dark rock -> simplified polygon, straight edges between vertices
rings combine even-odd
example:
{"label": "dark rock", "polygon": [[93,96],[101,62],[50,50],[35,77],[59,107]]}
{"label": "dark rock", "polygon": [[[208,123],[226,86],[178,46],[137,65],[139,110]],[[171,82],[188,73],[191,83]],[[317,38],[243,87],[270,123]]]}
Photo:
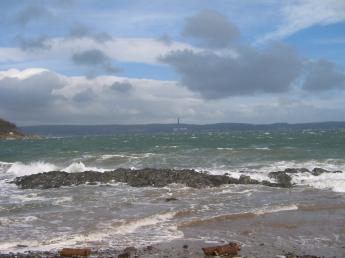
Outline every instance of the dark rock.
{"label": "dark rock", "polygon": [[154,249],[153,246],[148,246],[147,245],[146,250],[151,251]]}
{"label": "dark rock", "polygon": [[29,246],[26,245],[18,244],[17,247],[20,248],[25,248]]}
{"label": "dark rock", "polygon": [[292,168],[288,168],[284,170],[285,173],[289,173],[293,174],[301,172],[299,170],[299,169]]}
{"label": "dark rock", "polygon": [[168,197],[170,198],[166,198],[165,201],[168,202],[172,201],[176,201],[179,199],[172,197]]}
{"label": "dark rock", "polygon": [[219,186],[223,184],[227,184],[238,183],[238,179],[231,178],[226,176],[215,175],[211,175],[204,173],[200,173],[194,170],[183,170],[161,169],[151,169],[147,168],[141,170],[119,169],[102,173],[93,171],[88,171],[76,173],[69,173],[61,171],[55,171],[29,175],[27,176],[19,177],[14,180],[14,183],[24,189],[32,188],[45,189],[84,184],[92,184],[96,182],[103,183],[114,182],[122,182],[134,187],[143,187],[147,186],[162,187],[173,183],[184,184],[187,186],[195,188],[210,187]]}
{"label": "dark rock", "polygon": [[307,172],[311,172],[307,169],[305,168],[288,168],[284,170],[285,173],[292,174]]}
{"label": "dark rock", "polygon": [[310,172],[308,169],[304,168],[300,168],[300,170],[299,168],[300,172]]}
{"label": "dark rock", "polygon": [[[122,182],[134,187],[143,187],[148,186],[159,187],[163,187],[173,183],[183,184],[189,187],[197,188],[210,187],[216,187],[225,184],[260,184],[272,187],[292,187],[291,178],[285,171],[272,172],[268,174],[270,178],[274,178],[276,182],[263,181],[261,182],[246,175],[241,175],[239,179],[234,178],[222,175],[211,175],[205,172],[201,173],[194,170],[186,169],[181,170],[169,169],[156,169],[148,168],[137,170],[125,169],[122,168],[102,173],[101,172],[89,171],[74,173],[69,173],[62,171],[54,171],[30,175],[16,178],[11,182],[23,189],[42,189],[57,188],[63,186],[69,186],[85,184],[93,185],[99,183],[103,185],[114,182]],[[176,199],[172,197],[165,200],[167,201],[175,201]],[[288,172],[292,173],[292,169]]]}
{"label": "dark rock", "polygon": [[279,184],[277,183],[275,183],[265,180],[261,182],[262,185],[272,187],[279,187]]}
{"label": "dark rock", "polygon": [[118,258],[134,258],[136,254],[137,250],[136,248],[132,247],[128,247],[124,249],[123,254],[122,252],[119,256],[118,254]]}
{"label": "dark rock", "polygon": [[[272,187],[282,187],[287,188],[292,187],[291,178],[290,174],[305,172],[309,171],[304,168],[289,168],[282,171],[273,172],[269,173],[269,177],[275,179],[276,182],[263,181],[261,182],[246,175],[241,175],[239,179],[234,178],[224,175],[211,175],[206,172],[200,172],[190,169],[174,170],[176,169],[156,169],[148,168],[137,170],[119,168],[115,170],[102,173],[94,171],[88,171],[76,173],[69,173],[62,171],[54,171],[30,175],[16,178],[10,183],[14,183],[23,189],[31,189],[29,188],[44,189],[55,188],[63,186],[69,186],[85,184],[92,185],[98,184],[105,185],[114,182],[122,182],[134,187],[143,187],[148,186],[163,187],[173,183],[182,184],[193,188],[216,187],[225,184],[260,184]],[[310,173],[316,176],[326,173],[343,173],[340,171],[330,171],[320,168],[314,168]],[[172,197],[165,200],[168,201],[175,201],[176,199]]]}
{"label": "dark rock", "polygon": [[268,177],[276,179],[277,183],[279,187],[287,188],[292,187],[292,185],[291,180],[292,180],[291,176],[287,175],[286,172],[282,171],[277,171],[279,172],[270,172]]}
{"label": "dark rock", "polygon": [[241,175],[239,179],[239,184],[258,184],[261,183],[257,180],[253,179],[252,180],[250,176],[242,175]]}
{"label": "dark rock", "polygon": [[314,168],[311,173],[315,176],[318,176],[324,173],[330,172],[330,171],[320,168]]}

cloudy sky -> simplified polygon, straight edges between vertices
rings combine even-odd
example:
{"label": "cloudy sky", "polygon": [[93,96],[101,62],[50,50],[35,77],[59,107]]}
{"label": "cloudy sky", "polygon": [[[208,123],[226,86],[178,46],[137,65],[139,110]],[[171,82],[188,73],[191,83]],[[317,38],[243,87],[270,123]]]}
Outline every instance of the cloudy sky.
{"label": "cloudy sky", "polygon": [[116,124],[173,123],[179,116],[184,123],[241,122],[260,123],[283,122],[345,121],[345,0],[183,0],[17,0],[0,0],[0,116],[22,125],[53,124]]}

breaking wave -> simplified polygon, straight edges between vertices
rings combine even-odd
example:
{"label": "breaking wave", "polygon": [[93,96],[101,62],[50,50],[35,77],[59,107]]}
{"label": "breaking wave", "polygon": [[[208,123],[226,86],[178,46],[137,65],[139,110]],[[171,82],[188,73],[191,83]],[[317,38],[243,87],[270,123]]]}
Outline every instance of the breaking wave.
{"label": "breaking wave", "polygon": [[8,167],[4,172],[11,174],[15,176],[22,176],[52,171],[57,170],[65,171],[71,173],[79,172],[88,171],[92,170],[93,171],[103,172],[109,170],[109,169],[93,167],[94,166],[87,166],[82,162],[74,162],[67,166],[63,166],[41,161],[37,161],[33,162],[27,163],[18,162],[12,163],[8,163],[0,162]]}
{"label": "breaking wave", "polygon": [[[310,170],[316,167],[320,167],[330,171],[345,171],[345,163],[340,160],[327,160],[322,162],[313,160],[304,162],[286,161],[273,162],[268,165],[262,165],[247,163],[245,167],[228,168],[226,167],[204,167],[194,168],[198,171],[207,171],[211,174],[221,175],[226,174],[237,179],[242,175],[247,175],[254,179],[261,181],[266,180],[273,182],[274,180],[268,176],[269,172],[276,171],[281,171],[287,168],[306,168]],[[116,168],[117,167],[106,168],[98,164],[97,166],[87,165],[81,161],[73,162],[68,165],[60,165],[52,163],[40,161],[29,162],[31,163],[16,162],[12,163],[8,162],[0,162],[0,174],[4,173],[12,177],[22,176],[44,172],[47,172],[57,170],[73,173],[87,171],[92,171],[105,172]],[[331,190],[336,192],[345,193],[345,173],[325,173],[318,176],[315,176],[307,172],[301,172],[294,174],[290,174],[293,183],[299,186],[305,186],[323,190]],[[109,158],[114,155],[102,155],[101,158]],[[150,153],[145,155],[145,157],[152,155]]]}
{"label": "breaking wave", "polygon": [[[41,241],[39,240],[16,242],[13,241],[0,244],[0,249],[7,252],[18,249],[18,245],[26,245],[28,250],[51,250],[58,249],[64,246],[89,246],[96,243],[105,242],[111,243],[112,241],[116,240],[116,246],[125,247],[128,245],[126,237],[133,234],[146,235],[147,239],[144,238],[142,244],[140,241],[136,242],[137,247],[144,246],[149,243],[168,241],[183,237],[183,233],[174,226],[166,223],[175,217],[176,212],[170,211],[163,213],[155,214],[147,217],[135,219],[131,219],[127,221],[120,221],[114,222],[108,225],[102,231],[102,229],[84,234],[79,234],[57,237]],[[142,228],[146,228],[146,230],[141,230]],[[150,234],[151,231],[155,234]]]}

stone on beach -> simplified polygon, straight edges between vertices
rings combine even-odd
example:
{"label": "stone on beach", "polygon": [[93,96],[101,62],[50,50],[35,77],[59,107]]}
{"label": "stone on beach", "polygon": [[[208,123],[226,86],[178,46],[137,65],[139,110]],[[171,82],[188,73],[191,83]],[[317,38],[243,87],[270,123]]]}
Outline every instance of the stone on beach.
{"label": "stone on beach", "polygon": [[59,252],[60,256],[65,257],[81,257],[79,256],[85,257],[89,256],[91,253],[91,249],[87,248],[64,248]]}
{"label": "stone on beach", "polygon": [[241,250],[241,246],[237,243],[231,242],[229,244],[220,246],[206,247],[202,248],[203,251],[206,256],[221,256],[225,255],[229,256],[230,255],[237,255],[240,250]]}

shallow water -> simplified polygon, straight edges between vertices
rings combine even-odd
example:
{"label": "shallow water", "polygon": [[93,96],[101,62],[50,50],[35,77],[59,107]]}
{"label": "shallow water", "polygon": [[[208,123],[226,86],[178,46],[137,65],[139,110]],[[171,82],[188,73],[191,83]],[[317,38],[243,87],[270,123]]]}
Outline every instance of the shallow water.
{"label": "shallow water", "polygon": [[[247,186],[233,185],[204,189],[193,189],[178,185],[161,188],[133,188],[123,184],[79,186],[45,190],[22,190],[7,182],[18,176],[53,170],[64,170],[71,173],[88,170],[103,171],[120,167],[139,168],[147,167],[190,168],[208,171],[213,174],[227,173],[237,178],[243,173],[260,180],[268,179],[268,172],[289,168],[309,168],[320,167],[331,170],[345,170],[345,130],[328,131],[234,132],[225,133],[134,135],[122,135],[106,137],[78,137],[52,138],[40,140],[0,141],[0,247],[1,251],[48,250],[57,249],[63,246],[91,246],[97,248],[121,248],[131,245],[140,246],[182,238],[219,243],[235,240],[240,241],[251,250],[260,242],[271,243],[270,249],[278,248],[292,251],[298,248],[340,257],[344,254],[345,214],[345,173],[325,174],[316,177],[306,173],[293,174],[293,181],[297,185],[292,189],[283,189],[260,186]],[[176,197],[177,201],[165,202],[167,197]]]}

